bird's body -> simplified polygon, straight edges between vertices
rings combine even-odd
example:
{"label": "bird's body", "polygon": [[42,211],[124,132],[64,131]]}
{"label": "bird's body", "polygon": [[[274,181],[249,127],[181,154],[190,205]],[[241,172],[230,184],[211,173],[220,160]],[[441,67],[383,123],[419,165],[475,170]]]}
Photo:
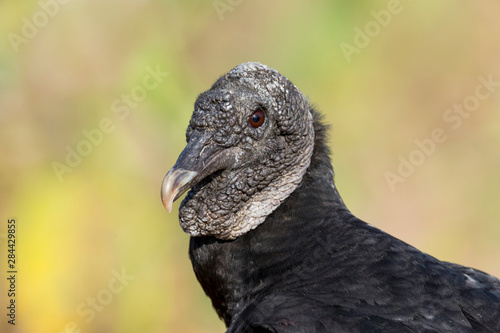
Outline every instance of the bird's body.
{"label": "bird's body", "polygon": [[[251,229],[237,236],[222,230],[209,231],[205,225],[209,219],[196,219],[197,214],[207,216],[206,209],[181,211],[181,220],[189,218],[206,234],[198,235],[199,231],[189,226],[184,229],[197,234],[191,240],[189,252],[197,278],[230,332],[436,332],[473,333],[500,332],[500,281],[485,273],[469,268],[440,261],[356,218],[345,206],[334,184],[333,172],[325,139],[326,128],[322,123],[319,115],[307,103],[307,113],[311,122],[315,141],[308,143],[314,148],[308,158],[307,168],[291,192],[276,204],[261,223],[251,224]],[[260,167],[263,157],[242,167],[232,159],[230,167],[218,167],[194,187],[183,203],[192,205],[209,196],[203,195],[204,185],[216,183],[210,193],[217,196],[216,191],[227,192],[222,185],[242,181],[238,176],[240,168],[247,175],[255,173],[270,174]],[[237,201],[230,214],[240,212],[247,198],[239,193],[241,204]],[[277,118],[268,107],[261,105],[267,111],[268,127]],[[217,214],[212,212],[207,215],[217,220]],[[252,204],[258,208],[261,201]],[[250,148],[242,146],[246,153]],[[249,142],[254,148],[257,143]],[[262,134],[267,137],[273,134]]]}

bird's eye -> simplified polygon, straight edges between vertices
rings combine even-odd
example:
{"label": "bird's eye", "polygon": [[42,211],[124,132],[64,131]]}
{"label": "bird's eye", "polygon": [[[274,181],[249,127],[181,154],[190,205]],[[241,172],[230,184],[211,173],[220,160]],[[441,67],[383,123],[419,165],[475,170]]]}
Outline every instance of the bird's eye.
{"label": "bird's eye", "polygon": [[260,109],[253,113],[249,119],[249,126],[254,127],[252,128],[257,128],[261,126],[264,123],[265,117],[264,113]]}

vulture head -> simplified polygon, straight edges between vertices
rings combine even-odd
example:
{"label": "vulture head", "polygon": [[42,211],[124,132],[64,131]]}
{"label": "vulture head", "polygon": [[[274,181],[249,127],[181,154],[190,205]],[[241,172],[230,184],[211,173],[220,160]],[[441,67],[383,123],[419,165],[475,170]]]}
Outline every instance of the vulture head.
{"label": "vulture head", "polygon": [[190,189],[180,206],[179,213],[180,224],[184,231],[192,236],[213,236],[222,240],[234,239],[257,227],[296,189],[309,166],[314,146],[313,118],[305,97],[289,80],[275,70],[259,63],[243,63],[218,79],[210,89],[199,96],[194,105],[194,111],[186,132],[187,145],[172,168],[163,179],[161,194],[164,206],[170,211],[173,202]]}

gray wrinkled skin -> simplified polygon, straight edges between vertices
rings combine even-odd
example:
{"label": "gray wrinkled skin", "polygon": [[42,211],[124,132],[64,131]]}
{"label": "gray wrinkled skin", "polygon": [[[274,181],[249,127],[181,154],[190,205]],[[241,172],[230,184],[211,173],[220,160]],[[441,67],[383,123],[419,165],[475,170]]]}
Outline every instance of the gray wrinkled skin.
{"label": "gray wrinkled skin", "polygon": [[[199,95],[186,135],[188,143],[193,131],[209,131],[212,135],[210,143],[218,149],[237,147],[239,152],[236,156],[236,163],[231,168],[220,171],[208,177],[192,188],[182,203],[179,212],[180,225],[186,233],[192,236],[214,236],[219,239],[227,240],[234,239],[257,227],[272,212],[295,190],[309,166],[314,144],[314,134],[312,118],[306,99],[302,94],[289,80],[273,69],[258,63],[245,63],[236,67],[217,81],[211,89]],[[249,127],[249,118],[259,109],[263,111],[266,117],[263,125],[257,128]]]}

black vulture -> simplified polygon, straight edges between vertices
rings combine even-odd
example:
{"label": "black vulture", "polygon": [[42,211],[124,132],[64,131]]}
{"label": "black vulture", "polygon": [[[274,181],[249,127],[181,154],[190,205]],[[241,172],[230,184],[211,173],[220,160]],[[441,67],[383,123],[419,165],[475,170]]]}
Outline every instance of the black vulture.
{"label": "black vulture", "polygon": [[162,185],[162,201],[170,212],[174,200],[190,189],[178,210],[181,228],[191,236],[189,254],[197,279],[230,332],[483,332],[500,333],[500,280],[481,271],[451,263],[441,261],[358,219],[347,209],[337,190],[325,137],[327,129],[320,114],[314,109],[295,85],[277,71],[259,63],[243,63],[218,79],[209,90],[199,95],[186,134],[187,145],[174,166],[166,175]]}

